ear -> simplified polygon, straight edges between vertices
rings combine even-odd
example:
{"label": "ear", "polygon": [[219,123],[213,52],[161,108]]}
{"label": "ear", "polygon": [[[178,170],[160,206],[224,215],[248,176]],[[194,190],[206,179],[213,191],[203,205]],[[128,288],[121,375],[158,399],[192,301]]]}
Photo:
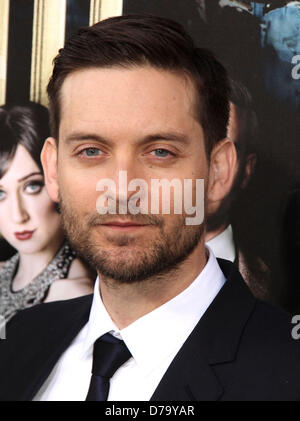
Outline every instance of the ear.
{"label": "ear", "polygon": [[224,139],[216,144],[211,153],[209,172],[208,192],[207,195],[208,201],[213,207],[219,203],[230,191],[238,168],[237,163],[236,150],[233,142],[228,139]]}
{"label": "ear", "polygon": [[58,180],[57,157],[57,143],[54,138],[49,137],[46,140],[43,148],[41,154],[41,160],[44,172],[45,178],[45,184],[49,195],[51,199],[55,202],[59,203],[59,191]]}

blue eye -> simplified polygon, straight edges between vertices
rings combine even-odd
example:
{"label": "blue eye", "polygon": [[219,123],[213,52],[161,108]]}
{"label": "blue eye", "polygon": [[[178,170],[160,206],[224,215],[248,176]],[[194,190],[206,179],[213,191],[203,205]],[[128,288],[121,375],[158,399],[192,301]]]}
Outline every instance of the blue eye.
{"label": "blue eye", "polygon": [[94,148],[90,147],[92,148],[87,148],[82,151],[82,153],[84,153],[87,157],[91,157],[98,156],[102,153],[101,150],[97,149],[98,148]]}
{"label": "blue eye", "polygon": [[24,186],[24,188],[25,192],[31,194],[35,194],[39,193],[42,189],[44,185],[44,182],[42,181],[32,181],[28,183]]}
{"label": "blue eye", "polygon": [[157,149],[153,151],[156,155],[158,157],[163,158],[167,157],[170,153],[170,152],[164,149]]}
{"label": "blue eye", "polygon": [[4,199],[5,197],[5,192],[2,190],[0,190],[0,201]]}

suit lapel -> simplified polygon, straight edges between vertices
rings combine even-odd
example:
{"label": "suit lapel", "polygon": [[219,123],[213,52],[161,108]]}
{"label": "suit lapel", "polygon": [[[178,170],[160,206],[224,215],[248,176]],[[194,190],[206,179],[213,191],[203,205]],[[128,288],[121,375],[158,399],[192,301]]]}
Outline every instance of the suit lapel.
{"label": "suit lapel", "polygon": [[169,400],[188,401],[207,401],[220,399],[223,393],[223,388],[213,371],[213,365],[230,362],[235,359],[243,329],[255,306],[255,300],[236,268],[229,262],[218,259],[219,264],[227,280],[225,284],[178,353],[166,372],[150,400],[155,401]]}
{"label": "suit lapel", "polygon": [[210,366],[201,353],[190,344],[185,343],[169,367],[150,400],[153,401],[215,401],[221,396],[223,391]]}
{"label": "suit lapel", "polygon": [[[50,374],[56,363],[62,354],[68,347],[72,341],[87,322],[92,301],[92,295],[71,300],[42,304],[33,308],[28,311],[21,312],[12,320],[11,329],[8,325],[7,338],[7,345],[9,348],[5,353],[6,362],[2,362],[7,373],[2,377],[6,378],[5,389],[1,388],[1,379],[0,382],[0,400],[16,400],[20,401],[27,400],[32,400]],[[30,327],[24,332],[23,326]],[[25,351],[20,354],[20,348]]]}
{"label": "suit lapel", "polygon": [[[227,281],[208,309],[175,357],[152,396],[151,401],[193,401],[216,400],[222,398],[223,388],[214,373],[214,365],[232,361],[235,359],[239,343],[244,327],[254,308],[255,300],[236,269],[231,263],[218,259]],[[0,400],[32,400],[50,374],[57,361],[88,320],[93,296],[87,296],[76,299],[60,302],[44,304],[23,312],[13,318],[7,332],[7,339],[1,347],[0,372],[4,375],[0,376]],[[2,385],[1,378],[6,380]]]}

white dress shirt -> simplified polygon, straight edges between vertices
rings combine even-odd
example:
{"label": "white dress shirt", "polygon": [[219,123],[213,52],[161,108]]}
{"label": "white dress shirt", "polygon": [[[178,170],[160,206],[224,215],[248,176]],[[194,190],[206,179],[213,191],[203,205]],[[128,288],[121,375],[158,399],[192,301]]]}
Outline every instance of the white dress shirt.
{"label": "white dress shirt", "polygon": [[228,260],[234,262],[236,258],[236,251],[233,236],[232,226],[230,224],[225,230],[212,239],[205,243],[207,247],[208,246],[213,252],[216,257]]}
{"label": "white dress shirt", "polygon": [[132,357],[116,371],[110,382],[108,401],[149,401],[170,364],[196,325],[224,284],[226,280],[213,253],[209,249],[209,258],[207,264],[195,280],[181,293],[166,303],[140,318],[122,330],[118,329],[110,317],[102,301],[99,290],[99,280],[96,281],[92,306],[88,323],[84,327],[58,361],[52,372],[36,396],[34,400],[49,401],[81,401],[85,400],[89,387],[91,375],[93,346],[94,342],[101,336],[109,332],[123,340],[131,353]]}

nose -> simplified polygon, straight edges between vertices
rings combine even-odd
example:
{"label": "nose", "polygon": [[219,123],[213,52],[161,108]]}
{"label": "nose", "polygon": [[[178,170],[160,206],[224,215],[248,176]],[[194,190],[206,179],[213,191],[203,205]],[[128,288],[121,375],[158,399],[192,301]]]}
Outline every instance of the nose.
{"label": "nose", "polygon": [[128,151],[124,151],[124,152],[115,157],[114,166],[113,176],[116,186],[117,198],[121,201],[128,199],[135,193],[128,190],[128,186],[130,182],[134,179],[139,178],[143,178],[143,172],[142,167],[134,153],[129,153]]}
{"label": "nose", "polygon": [[[112,159],[107,163],[105,170],[102,167],[101,175],[102,175],[97,184],[96,191],[103,191],[107,190],[100,201],[97,200],[97,209],[103,209],[101,207],[112,206],[112,203],[116,203],[116,208],[113,207],[112,213],[118,210],[119,214],[126,214],[128,209],[128,202],[135,193],[131,185],[131,190],[128,190],[129,184],[134,179],[139,178],[143,178],[143,166],[136,155],[135,152],[125,148],[119,149],[114,155]],[[101,201],[106,199],[110,202]]]}
{"label": "nose", "polygon": [[27,222],[29,219],[29,215],[26,209],[25,203],[24,203],[23,199],[19,193],[17,193],[12,197],[11,210],[11,214],[12,220],[14,223],[21,224]]}

